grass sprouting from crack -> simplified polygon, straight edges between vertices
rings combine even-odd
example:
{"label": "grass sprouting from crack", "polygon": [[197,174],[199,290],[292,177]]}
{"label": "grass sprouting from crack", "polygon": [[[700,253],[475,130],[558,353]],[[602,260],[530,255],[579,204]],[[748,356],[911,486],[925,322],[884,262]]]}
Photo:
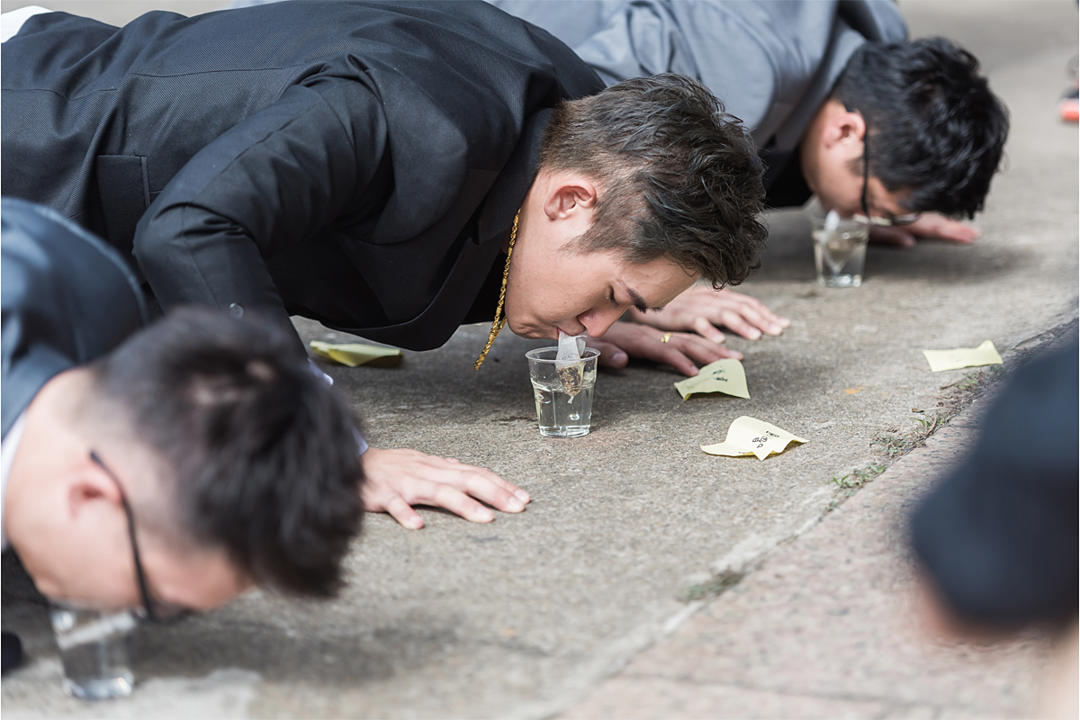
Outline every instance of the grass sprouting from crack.
{"label": "grass sprouting from crack", "polygon": [[837,496],[827,507],[826,512],[831,511],[856,492],[881,474],[894,462],[904,455],[923,445],[932,434],[945,425],[984,392],[1003,373],[1002,366],[993,366],[967,374],[955,382],[940,386],[941,393],[937,400],[937,407],[929,411],[912,407],[914,426],[905,431],[893,430],[880,433],[870,442],[879,456],[879,460],[842,476],[835,476],[831,479],[837,489]]}
{"label": "grass sprouting from crack", "polygon": [[840,490],[856,490],[864,486],[886,470],[886,465],[882,464],[871,464],[863,468],[859,469],[840,477],[833,477],[832,481]]}
{"label": "grass sprouting from crack", "polygon": [[714,576],[704,583],[693,585],[686,589],[678,599],[685,603],[709,599],[716,597],[740,582],[745,575],[742,573],[728,569]]}

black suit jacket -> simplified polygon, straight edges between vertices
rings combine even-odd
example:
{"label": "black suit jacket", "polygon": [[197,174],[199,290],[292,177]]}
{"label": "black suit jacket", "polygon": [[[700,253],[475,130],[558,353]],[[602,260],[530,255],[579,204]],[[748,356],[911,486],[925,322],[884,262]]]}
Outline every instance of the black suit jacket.
{"label": "black suit jacket", "polygon": [[51,205],[134,255],[162,306],[186,302],[257,308],[286,323],[288,314],[302,314],[338,328],[417,350],[440,346],[464,319],[508,234],[513,217],[535,175],[535,156],[550,108],[562,99],[589,95],[604,87],[593,71],[550,34],[480,2],[376,3],[339,1],[279,3],[186,18],[172,13],[148,13],[121,29],[61,13],[34,16],[3,48],[3,191]]}
{"label": "black suit jacket", "polygon": [[130,270],[112,249],[54,211],[6,196],[0,203],[0,276],[0,314],[2,318],[2,372],[0,376],[3,437],[47,380],[63,371],[93,360],[112,350],[146,321],[146,311],[139,286]]}

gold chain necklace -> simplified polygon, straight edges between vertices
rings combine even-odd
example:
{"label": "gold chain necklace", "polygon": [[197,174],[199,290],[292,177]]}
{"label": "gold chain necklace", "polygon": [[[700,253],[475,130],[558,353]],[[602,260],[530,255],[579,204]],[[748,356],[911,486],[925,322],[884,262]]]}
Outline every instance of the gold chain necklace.
{"label": "gold chain necklace", "polygon": [[502,316],[508,277],[513,249],[516,241],[520,209],[515,214],[509,238],[508,249],[495,316],[485,345],[474,364],[474,371],[480,369],[495,339],[506,322],[506,318]]}

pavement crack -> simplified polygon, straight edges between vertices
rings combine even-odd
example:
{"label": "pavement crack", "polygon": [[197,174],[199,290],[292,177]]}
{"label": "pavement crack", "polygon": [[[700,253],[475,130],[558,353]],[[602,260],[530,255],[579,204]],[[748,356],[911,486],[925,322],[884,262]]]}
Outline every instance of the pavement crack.
{"label": "pavement crack", "polygon": [[793,698],[813,698],[841,702],[879,703],[888,706],[894,710],[900,708],[910,709],[919,708],[929,708],[937,714],[950,710],[955,711],[961,710],[970,712],[971,707],[959,704],[944,704],[920,701],[913,701],[885,695],[870,693],[817,691],[779,688],[750,682],[714,681],[697,678],[688,675],[670,676],[652,673],[626,672],[621,676],[628,680],[659,680],[699,688],[726,688]]}
{"label": "pavement crack", "polygon": [[725,569],[705,582],[693,585],[686,589],[679,598],[681,602],[688,603],[698,601],[705,601],[715,599],[731,588],[738,584],[745,577],[747,573],[730,569]]}
{"label": "pavement crack", "polygon": [[[929,438],[968,408],[973,402],[995,386],[1007,373],[1000,364],[968,372],[957,380],[940,386],[935,409],[912,408],[914,426],[905,431],[897,428],[890,428],[879,433],[871,442],[877,456],[873,461],[842,476],[835,476],[831,479],[837,490],[836,496],[825,509],[826,514],[837,508],[860,489],[881,475],[896,461],[925,444]],[[1005,357],[1009,367],[1015,367],[1032,355],[1077,334],[1077,318],[1074,314],[1069,320],[1017,343]]]}

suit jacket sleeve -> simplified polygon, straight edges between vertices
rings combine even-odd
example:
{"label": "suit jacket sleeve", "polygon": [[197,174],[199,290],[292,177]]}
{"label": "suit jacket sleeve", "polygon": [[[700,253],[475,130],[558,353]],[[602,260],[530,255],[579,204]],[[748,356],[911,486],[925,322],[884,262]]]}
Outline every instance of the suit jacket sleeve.
{"label": "suit jacket sleeve", "polygon": [[377,96],[357,80],[331,79],[288,88],[279,100],[235,126],[199,151],[172,179],[139,222],[133,244],[136,257],[162,307],[190,303],[252,310],[290,329],[289,315],[271,277],[266,261],[287,244],[320,242],[320,236],[340,217],[354,211],[371,182],[387,149],[384,117]]}

